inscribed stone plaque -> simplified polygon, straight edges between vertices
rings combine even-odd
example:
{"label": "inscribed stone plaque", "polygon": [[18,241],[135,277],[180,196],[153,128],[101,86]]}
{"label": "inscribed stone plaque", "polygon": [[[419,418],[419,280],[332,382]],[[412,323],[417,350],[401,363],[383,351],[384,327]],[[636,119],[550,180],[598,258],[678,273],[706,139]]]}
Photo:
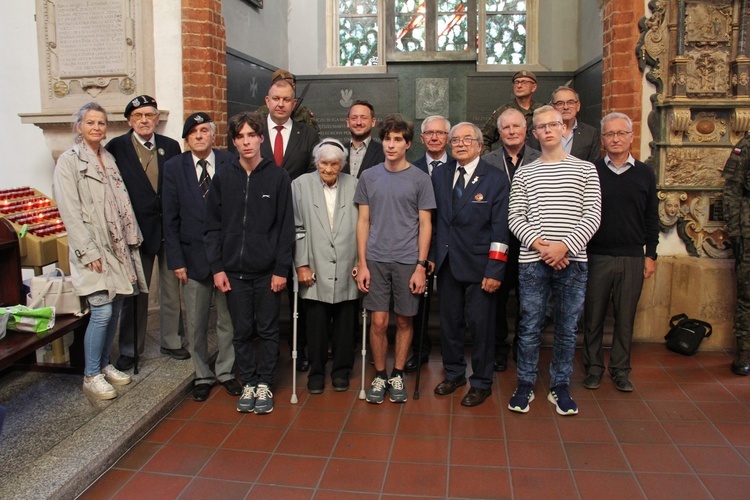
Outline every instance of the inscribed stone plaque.
{"label": "inscribed stone plaque", "polygon": [[423,119],[432,115],[449,116],[449,78],[416,78],[416,119]]}
{"label": "inscribed stone plaque", "polygon": [[124,4],[121,0],[58,0],[55,8],[59,78],[72,78],[90,76],[115,76],[127,74],[127,53]]}

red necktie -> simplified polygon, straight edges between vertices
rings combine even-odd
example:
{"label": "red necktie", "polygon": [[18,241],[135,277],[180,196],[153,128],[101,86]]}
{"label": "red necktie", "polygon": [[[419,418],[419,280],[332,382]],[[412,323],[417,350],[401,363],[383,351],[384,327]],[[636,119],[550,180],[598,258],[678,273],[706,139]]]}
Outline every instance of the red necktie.
{"label": "red necktie", "polygon": [[282,165],[284,153],[283,149],[283,137],[281,132],[284,128],[283,126],[279,125],[274,127],[277,132],[275,139],[274,146],[274,160],[277,165],[280,166]]}

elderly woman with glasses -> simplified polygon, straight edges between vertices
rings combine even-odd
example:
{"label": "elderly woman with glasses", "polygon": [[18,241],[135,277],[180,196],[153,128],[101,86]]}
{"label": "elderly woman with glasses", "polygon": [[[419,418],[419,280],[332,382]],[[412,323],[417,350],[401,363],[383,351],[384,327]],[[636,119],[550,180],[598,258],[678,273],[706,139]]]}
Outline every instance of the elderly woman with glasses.
{"label": "elderly woman with glasses", "polygon": [[346,150],[340,142],[334,139],[323,139],[312,152],[318,170],[299,177],[293,181],[292,186],[297,237],[294,252],[294,262],[307,317],[308,353],[310,368],[308,379],[308,391],[312,394],[322,393],[325,385],[325,370],[328,354],[328,332],[332,331],[333,349],[331,376],[334,391],[347,391],[354,360],[355,335],[351,332],[356,319],[359,293],[356,282],[350,276],[356,275],[357,261],[356,230],[358,211],[353,199],[357,183],[356,177],[340,173],[346,158]]}
{"label": "elderly woman with glasses", "polygon": [[91,398],[103,400],[115,398],[118,394],[112,385],[125,385],[131,382],[130,377],[110,364],[110,351],[115,335],[124,298],[147,290],[146,283],[138,248],[143,240],[126,188],[114,158],[103,146],[108,124],[106,111],[96,102],[84,104],[75,114],[73,128],[77,135],[74,145],[59,157],[54,174],[55,195],[62,218],[67,230],[70,266],[75,289],[78,295],[86,298],[91,310],[91,316],[84,338],[85,365],[83,389]]}

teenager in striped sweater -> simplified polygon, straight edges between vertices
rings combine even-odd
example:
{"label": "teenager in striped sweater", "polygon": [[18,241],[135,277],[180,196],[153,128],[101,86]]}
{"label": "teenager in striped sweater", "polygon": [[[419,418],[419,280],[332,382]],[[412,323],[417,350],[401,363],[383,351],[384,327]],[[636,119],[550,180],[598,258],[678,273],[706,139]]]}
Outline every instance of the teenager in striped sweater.
{"label": "teenager in striped sweater", "polygon": [[550,367],[551,382],[548,400],[554,404],[559,415],[573,415],[578,413],[578,408],[568,391],[574,353],[578,320],[583,309],[588,271],[586,245],[598,228],[601,216],[601,199],[598,175],[593,164],[576,158],[565,152],[562,146],[562,138],[565,126],[560,113],[550,106],[544,106],[533,112],[534,135],[541,145],[542,155],[538,160],[522,166],[516,173],[512,184],[509,208],[509,228],[521,243],[519,262],[519,284],[521,315],[518,335],[519,345],[517,360],[518,386],[509,403],[509,409],[523,413],[529,411],[529,403],[533,400],[546,305],[550,292],[555,296],[555,330],[552,361]]}

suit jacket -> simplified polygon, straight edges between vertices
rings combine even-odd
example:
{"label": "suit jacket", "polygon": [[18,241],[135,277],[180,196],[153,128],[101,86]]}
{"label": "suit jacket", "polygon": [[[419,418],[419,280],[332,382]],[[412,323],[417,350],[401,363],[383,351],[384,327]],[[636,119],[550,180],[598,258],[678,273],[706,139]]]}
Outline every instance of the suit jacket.
{"label": "suit jacket", "polygon": [[128,133],[114,138],[106,145],[106,149],[114,156],[131,200],[137,220],[143,235],[142,251],[150,255],[156,255],[160,250],[162,243],[162,217],[161,196],[164,164],[167,160],[182,153],[178,142],[165,136],[156,133],[154,139],[158,162],[158,176],[157,191],[154,190],[141,164],[131,138],[134,130],[130,130]]}
{"label": "suit jacket", "polygon": [[506,176],[487,162],[480,160],[472,177],[467,184],[462,197],[455,208],[453,208],[453,181],[457,164],[443,164],[434,170],[432,178],[437,206],[430,254],[438,272],[450,254],[450,270],[457,281],[479,283],[485,277],[503,280],[505,271],[505,261],[501,258],[490,258],[491,250],[500,252],[507,258],[509,237],[508,220],[509,183]]}
{"label": "suit jacket", "polygon": [[[427,163],[425,155],[421,155],[416,161],[412,163],[412,164],[420,169],[429,175],[428,163]],[[447,160],[446,164],[451,164],[456,163],[454,159],[451,155],[447,155]]]}
{"label": "suit jacket", "polygon": [[313,172],[297,178],[292,184],[295,223],[297,235],[294,252],[294,267],[309,266],[316,275],[316,284],[311,287],[300,285],[300,294],[302,298],[329,303],[337,303],[358,298],[359,294],[356,283],[351,277],[351,272],[357,261],[356,229],[359,210],[353,200],[358,181],[353,176],[340,173],[338,180],[337,195],[334,214],[333,229],[329,222],[325,197],[319,172]]}
{"label": "suit jacket", "polygon": [[[490,153],[483,155],[481,159],[500,169],[505,174],[506,178],[512,179],[515,172],[508,174],[504,157],[504,148],[500,147]],[[528,164],[537,159],[541,156],[541,151],[531,148],[527,143],[524,148],[524,152],[522,160],[522,165]]]}
{"label": "suit jacket", "polygon": [[[286,170],[292,180],[293,180],[305,173],[316,169],[313,162],[312,155],[313,148],[319,142],[319,136],[314,128],[303,123],[293,121],[290,135],[282,162],[281,166]],[[262,157],[275,162],[272,146],[272,140],[266,127],[268,122],[263,121],[263,131],[264,139],[260,150]]]}
{"label": "suit jacket", "polygon": [[601,146],[600,132],[595,128],[578,120],[577,127],[574,131],[574,136],[571,148],[571,156],[594,163],[600,158]]}
{"label": "suit jacket", "polygon": [[[363,171],[385,161],[385,157],[383,149],[382,143],[376,139],[372,138],[369,143],[364,156],[357,175],[359,179]],[[349,163],[350,145],[347,148],[345,164],[342,170],[342,173],[350,174],[351,172]]]}
{"label": "suit jacket", "polygon": [[[187,268],[188,278],[199,281],[207,279],[211,274],[203,239],[203,228],[205,217],[205,204],[199,185],[192,153],[188,151],[170,159],[165,163],[162,199],[165,253],[169,270]],[[234,156],[228,152],[214,149],[215,158],[214,175],[230,165]]]}

